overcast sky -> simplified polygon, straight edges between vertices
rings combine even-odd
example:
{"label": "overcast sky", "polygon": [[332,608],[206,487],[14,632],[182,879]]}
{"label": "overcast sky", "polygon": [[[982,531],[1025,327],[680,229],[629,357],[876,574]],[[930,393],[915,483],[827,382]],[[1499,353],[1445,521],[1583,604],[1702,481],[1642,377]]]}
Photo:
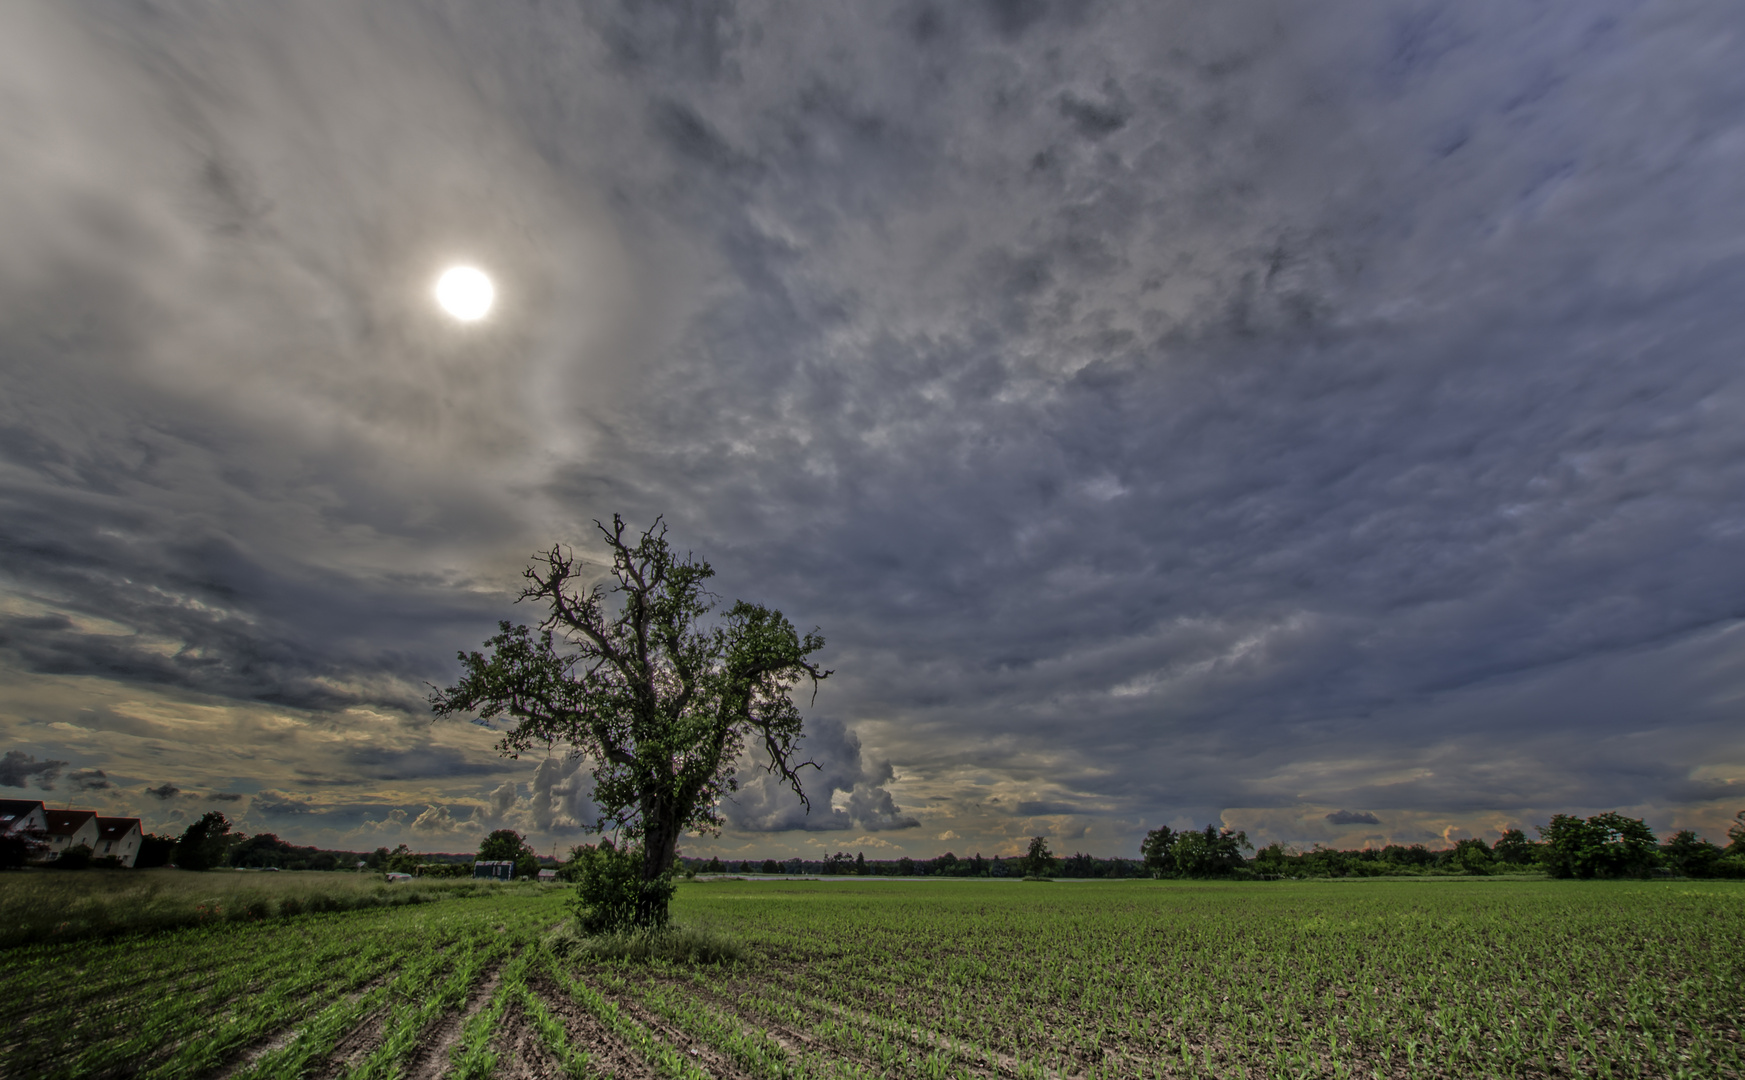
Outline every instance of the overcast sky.
{"label": "overcast sky", "polygon": [[[1013,854],[1044,833],[1058,851],[1133,856],[1146,828],[1223,822],[1262,843],[1430,843],[1610,808],[1719,839],[1745,794],[1745,9],[1733,3],[890,3],[17,3],[0,16],[0,795],[140,815],[162,832],[218,807],[246,830],[339,847],[466,850],[504,824],[562,850],[592,816],[585,763],[499,758],[492,730],[430,718],[423,699],[505,616],[529,554],[558,540],[590,550],[592,518],[666,519],[674,542],[712,560],[720,595],[768,603],[825,635],[832,676],[808,711],[814,811],[755,781],[687,854]],[[489,319],[461,325],[432,303],[434,276],[455,261],[485,268],[500,292]]]}

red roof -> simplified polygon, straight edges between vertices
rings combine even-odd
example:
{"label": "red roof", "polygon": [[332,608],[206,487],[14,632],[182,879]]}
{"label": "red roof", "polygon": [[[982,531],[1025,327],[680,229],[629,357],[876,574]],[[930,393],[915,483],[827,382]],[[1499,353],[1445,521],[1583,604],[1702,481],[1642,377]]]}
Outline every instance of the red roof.
{"label": "red roof", "polygon": [[99,816],[97,820],[99,839],[106,841],[115,841],[123,838],[133,831],[142,831],[140,818],[126,818],[104,817]]}
{"label": "red roof", "polygon": [[47,809],[45,812],[47,833],[51,835],[72,835],[96,816],[95,811]]}
{"label": "red roof", "polygon": [[0,832],[4,832],[12,826],[12,822],[23,822],[24,818],[30,817],[31,811],[42,810],[42,802],[37,799],[0,799]]}

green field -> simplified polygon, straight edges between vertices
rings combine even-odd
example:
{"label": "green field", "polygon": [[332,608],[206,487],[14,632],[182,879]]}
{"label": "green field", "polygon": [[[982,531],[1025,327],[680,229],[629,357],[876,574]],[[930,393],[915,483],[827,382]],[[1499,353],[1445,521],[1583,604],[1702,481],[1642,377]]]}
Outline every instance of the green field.
{"label": "green field", "polygon": [[543,942],[565,916],[568,889],[533,889],[397,907],[218,922],[151,934],[0,951],[0,1073],[7,1077],[485,1077],[592,1076],[657,1077],[1413,1077],[1564,1076],[1741,1077],[1745,1010],[1745,889],[1733,883],[1433,880],[1213,884],[1174,882],[734,881],[682,884],[674,903],[676,919],[739,938],[747,959],[720,967],[625,966],[558,958]]}

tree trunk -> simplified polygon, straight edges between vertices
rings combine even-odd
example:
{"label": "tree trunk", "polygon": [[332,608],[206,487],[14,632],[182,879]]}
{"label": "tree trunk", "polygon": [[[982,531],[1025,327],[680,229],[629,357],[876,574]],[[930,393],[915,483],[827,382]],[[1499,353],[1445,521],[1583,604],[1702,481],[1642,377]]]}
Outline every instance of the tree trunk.
{"label": "tree trunk", "polygon": [[668,903],[671,889],[655,887],[669,873],[676,860],[676,849],[680,831],[678,824],[681,819],[670,807],[645,805],[643,846],[642,887],[636,908],[636,923],[640,926],[664,926],[668,919]]}

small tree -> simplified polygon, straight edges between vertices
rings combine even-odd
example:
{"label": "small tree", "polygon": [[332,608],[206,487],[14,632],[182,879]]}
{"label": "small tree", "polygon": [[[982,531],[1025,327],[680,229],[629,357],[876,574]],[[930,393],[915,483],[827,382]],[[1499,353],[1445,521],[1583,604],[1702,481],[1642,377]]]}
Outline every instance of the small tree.
{"label": "small tree", "polygon": [[863,876],[868,875],[868,867],[862,851],[856,854],[854,869],[855,874]]}
{"label": "small tree", "polygon": [[1730,843],[1726,851],[1727,856],[1736,856],[1745,855],[1745,809],[1736,813],[1735,822],[1729,827],[1728,832]]}
{"label": "small tree", "polygon": [[[768,770],[779,774],[807,807],[796,752],[803,723],[790,693],[804,679],[816,684],[831,673],[808,659],[825,644],[816,632],[801,636],[780,612],[741,600],[713,627],[703,623],[716,601],[703,585],[715,573],[707,562],[673,552],[661,521],[632,541],[621,518],[614,514],[611,527],[595,522],[611,553],[611,586],[583,583],[583,567],[568,550],[554,546],[523,574],[528,583],[518,597],[547,607],[537,632],[505,622],[487,644],[490,654],[462,653],[463,679],[429,699],[437,716],[471,713],[485,719],[506,715],[515,722],[498,747],[506,756],[563,743],[594,763],[595,800],[602,810],[596,830],[613,820],[642,845],[638,924],[664,923],[666,895],[655,883],[672,872],[680,835],[689,830],[719,831],[719,799],[738,788],[733,765],[749,738],[765,752]],[[613,594],[621,601],[613,611],[607,603]]]}
{"label": "small tree", "polygon": [[184,870],[204,871],[223,864],[228,848],[231,824],[223,814],[217,811],[209,811],[185,830],[175,846],[175,864]]}
{"label": "small tree", "polygon": [[1032,838],[1024,862],[1026,876],[1039,878],[1046,877],[1053,871],[1056,860],[1047,843],[1045,837],[1037,836]]}

